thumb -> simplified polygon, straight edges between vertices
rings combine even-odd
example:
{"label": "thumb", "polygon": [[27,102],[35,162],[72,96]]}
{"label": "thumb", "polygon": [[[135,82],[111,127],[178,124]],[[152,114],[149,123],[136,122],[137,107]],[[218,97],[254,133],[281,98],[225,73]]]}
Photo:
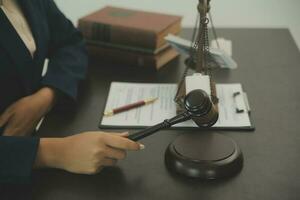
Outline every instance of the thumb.
{"label": "thumb", "polygon": [[[128,137],[130,134],[128,131],[126,132],[120,133],[118,134],[122,137],[124,137],[128,139]],[[136,142],[139,146],[140,150],[141,150],[145,149],[145,145],[141,143],[137,142]]]}

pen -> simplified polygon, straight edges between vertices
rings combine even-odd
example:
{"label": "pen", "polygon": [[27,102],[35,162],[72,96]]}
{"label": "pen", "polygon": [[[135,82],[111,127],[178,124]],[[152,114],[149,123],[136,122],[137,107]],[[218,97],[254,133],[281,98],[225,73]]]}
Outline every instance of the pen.
{"label": "pen", "polygon": [[104,112],[104,116],[113,116],[115,114],[136,108],[141,106],[150,104],[155,102],[158,98],[150,98],[148,99],[147,99],[140,101],[130,104],[117,108],[112,109]]}

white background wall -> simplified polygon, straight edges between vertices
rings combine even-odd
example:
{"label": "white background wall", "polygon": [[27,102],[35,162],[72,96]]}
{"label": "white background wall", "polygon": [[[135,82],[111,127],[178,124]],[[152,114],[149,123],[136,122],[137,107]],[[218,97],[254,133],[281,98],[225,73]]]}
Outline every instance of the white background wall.
{"label": "white background wall", "polygon": [[[211,0],[213,20],[216,27],[249,27],[272,28],[289,28],[299,48],[300,48],[300,0]],[[198,0],[55,0],[62,11],[77,25],[77,19],[107,5],[120,6],[124,7],[141,9],[149,11],[154,11],[180,15],[184,16],[183,21],[183,27],[192,27],[194,24],[197,12],[196,7]]]}

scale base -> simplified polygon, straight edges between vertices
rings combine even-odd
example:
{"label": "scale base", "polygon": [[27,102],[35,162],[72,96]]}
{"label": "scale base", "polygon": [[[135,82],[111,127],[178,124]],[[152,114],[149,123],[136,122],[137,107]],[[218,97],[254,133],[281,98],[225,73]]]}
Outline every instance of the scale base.
{"label": "scale base", "polygon": [[165,153],[165,164],[170,171],[189,177],[205,179],[216,179],[233,176],[241,170],[243,166],[243,156],[241,151],[236,142],[228,137],[215,133],[201,133],[197,134],[184,134],[179,137],[169,145]]}

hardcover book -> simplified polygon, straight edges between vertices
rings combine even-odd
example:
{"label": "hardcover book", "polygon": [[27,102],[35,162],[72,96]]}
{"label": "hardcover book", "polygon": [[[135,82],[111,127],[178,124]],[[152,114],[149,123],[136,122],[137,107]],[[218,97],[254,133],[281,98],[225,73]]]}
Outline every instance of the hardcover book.
{"label": "hardcover book", "polygon": [[79,30],[83,33],[84,37],[88,40],[98,41],[108,43],[121,45],[138,47],[151,49],[153,50],[162,47],[167,43],[164,38],[168,33],[177,34],[181,31],[181,17],[179,16],[156,13],[120,8],[108,6],[102,9],[80,19],[78,26]]}
{"label": "hardcover book", "polygon": [[122,66],[124,65],[134,67],[140,67],[157,70],[175,58],[179,55],[177,51],[171,47],[167,47],[167,48],[154,55],[153,54],[138,52],[134,51],[108,47],[96,45],[91,45],[87,45],[88,52],[90,57],[91,58],[97,61],[103,62],[107,62]]}

